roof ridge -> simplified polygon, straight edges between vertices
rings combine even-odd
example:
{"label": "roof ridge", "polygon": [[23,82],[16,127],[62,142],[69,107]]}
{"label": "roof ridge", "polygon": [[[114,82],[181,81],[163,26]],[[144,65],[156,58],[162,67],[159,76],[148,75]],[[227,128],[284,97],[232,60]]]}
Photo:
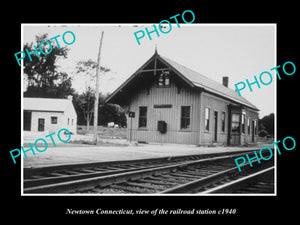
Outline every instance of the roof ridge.
{"label": "roof ridge", "polygon": [[[234,90],[228,87],[226,87],[220,83],[215,80],[211,78],[206,75],[202,74],[197,71],[183,65],[177,62],[166,57],[162,56],[162,58],[166,58],[166,59],[175,63],[178,64],[178,65],[183,67],[202,76],[210,80],[211,81],[215,82],[216,84],[221,86],[225,88],[227,88],[233,91],[234,91]],[[201,84],[197,81],[192,81],[197,83]]]}
{"label": "roof ridge", "polygon": [[[240,101],[245,104],[253,108],[258,110],[258,108],[242,96],[240,96],[232,89],[228,87],[226,87],[222,84],[211,78],[205,75],[199,73],[199,72],[185,66],[179,63],[164,56],[158,55],[164,60],[165,60],[178,70],[179,69],[194,73],[194,77],[188,77],[186,76],[190,74],[183,74],[182,71],[177,71],[179,72],[183,75],[189,80],[193,83],[196,83],[202,86],[213,90],[216,92],[227,95],[227,97],[230,97],[237,101]],[[195,73],[199,79],[199,75],[202,79],[206,79],[208,82],[212,82],[215,85],[217,85],[217,88],[209,87],[211,86],[192,78],[195,78]],[[176,66],[180,67],[182,68],[176,68]],[[225,93],[227,92],[232,92],[230,93]]]}
{"label": "roof ridge", "polygon": [[39,99],[49,99],[62,100],[69,100],[66,98],[55,98],[41,97],[24,97],[22,98],[26,98]]}
{"label": "roof ridge", "polygon": [[73,102],[69,100],[69,99],[55,98],[50,98],[30,97],[23,97],[23,110],[28,110],[47,111],[65,111],[69,105],[69,104]]}

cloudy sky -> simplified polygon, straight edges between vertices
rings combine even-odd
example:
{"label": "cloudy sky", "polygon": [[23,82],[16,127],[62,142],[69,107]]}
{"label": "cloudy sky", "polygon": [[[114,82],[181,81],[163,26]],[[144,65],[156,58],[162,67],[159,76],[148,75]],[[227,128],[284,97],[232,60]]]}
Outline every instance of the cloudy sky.
{"label": "cloudy sky", "polygon": [[[100,65],[110,68],[110,72],[101,75],[100,86],[100,91],[104,93],[113,91],[153,55],[157,44],[158,54],[166,57],[221,83],[223,76],[229,76],[229,87],[235,89],[234,84],[245,80],[254,81],[254,74],[259,78],[260,73],[264,71],[270,71],[275,79],[275,72],[270,69],[276,66],[276,29],[275,24],[181,24],[179,29],[175,22],[172,26],[172,30],[167,34],[160,33],[159,37],[152,33],[152,41],[146,36],[140,40],[141,46],[137,42],[133,33],[139,30],[145,30],[146,26],[151,32],[153,24],[108,24],[22,24],[22,35],[23,43],[35,42],[35,35],[47,33],[49,38],[62,34],[67,31],[71,31],[76,35],[76,40],[73,44],[68,46],[70,50],[67,58],[59,62],[60,70],[65,71],[73,78],[73,86],[79,93],[85,90],[85,82],[81,76],[75,73],[76,63],[80,60],[97,60],[101,32],[104,31]],[[248,88],[242,91],[241,94],[260,109],[260,118],[275,111],[276,78],[269,86],[261,85],[260,89],[254,84],[252,93]],[[65,46],[60,36],[58,40],[61,46]],[[269,80],[265,78],[265,83]]]}

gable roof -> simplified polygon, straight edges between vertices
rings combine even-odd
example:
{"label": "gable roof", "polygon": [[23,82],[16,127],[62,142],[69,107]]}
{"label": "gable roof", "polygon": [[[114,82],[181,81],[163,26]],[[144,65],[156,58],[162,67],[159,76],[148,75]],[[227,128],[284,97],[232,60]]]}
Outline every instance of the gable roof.
{"label": "gable roof", "polygon": [[138,72],[144,68],[151,61],[155,58],[166,64],[172,70],[186,83],[191,87],[201,88],[202,90],[218,96],[224,98],[228,99],[236,103],[238,103],[248,107],[257,111],[259,110],[258,108],[243,97],[238,95],[235,91],[197,72],[179,64],[179,63],[157,54],[156,51],[153,56],[141,67],[130,77],[117,89],[112,93],[106,101],[107,102],[111,101],[117,95],[127,86],[135,79],[139,76]]}
{"label": "gable roof", "polygon": [[238,93],[233,90],[229,88],[224,86],[224,85],[201,74],[188,68],[177,63],[165,57],[159,56],[172,67],[176,69],[179,73],[192,82],[194,86],[202,88],[208,92],[222,96],[234,101],[245,105],[253,109],[258,110],[258,108],[243,97],[238,95]]}
{"label": "gable roof", "polygon": [[43,111],[64,112],[66,108],[67,108],[69,104],[72,104],[72,101],[68,99],[64,99],[46,98],[34,98],[24,97],[23,100],[23,110],[42,111]]}

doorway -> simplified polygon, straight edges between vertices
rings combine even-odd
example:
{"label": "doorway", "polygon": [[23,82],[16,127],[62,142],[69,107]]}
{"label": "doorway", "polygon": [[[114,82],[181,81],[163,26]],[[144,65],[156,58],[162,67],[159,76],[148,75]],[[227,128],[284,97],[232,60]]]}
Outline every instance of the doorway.
{"label": "doorway", "polygon": [[43,118],[39,118],[38,121],[38,131],[44,131],[44,129],[45,119]]}
{"label": "doorway", "polygon": [[241,134],[241,129],[240,119],[241,115],[238,113],[232,113],[231,116],[231,125],[230,140],[230,144],[233,145],[240,145]]}
{"label": "doorway", "polygon": [[217,142],[217,138],[218,126],[218,112],[216,111],[214,111],[214,141]]}
{"label": "doorway", "polygon": [[23,114],[23,130],[26,131],[30,131],[31,129],[31,119],[32,115],[31,111],[24,111]]}
{"label": "doorway", "polygon": [[255,132],[255,122],[256,121],[252,120],[252,142],[254,142]]}

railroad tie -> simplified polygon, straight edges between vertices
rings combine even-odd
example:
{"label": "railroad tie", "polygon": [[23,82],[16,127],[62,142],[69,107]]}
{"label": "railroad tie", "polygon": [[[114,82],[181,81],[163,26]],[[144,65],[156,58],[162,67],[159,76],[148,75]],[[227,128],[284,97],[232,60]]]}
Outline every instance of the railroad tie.
{"label": "railroad tie", "polygon": [[142,190],[137,189],[127,186],[123,186],[116,184],[109,186],[111,188],[119,189],[127,191],[133,193],[144,193],[144,191]]}
{"label": "railroad tie", "polygon": [[159,187],[156,185],[152,185],[142,184],[134,182],[127,182],[124,184],[129,185],[139,187],[150,189],[159,190],[163,190],[163,188]]}

